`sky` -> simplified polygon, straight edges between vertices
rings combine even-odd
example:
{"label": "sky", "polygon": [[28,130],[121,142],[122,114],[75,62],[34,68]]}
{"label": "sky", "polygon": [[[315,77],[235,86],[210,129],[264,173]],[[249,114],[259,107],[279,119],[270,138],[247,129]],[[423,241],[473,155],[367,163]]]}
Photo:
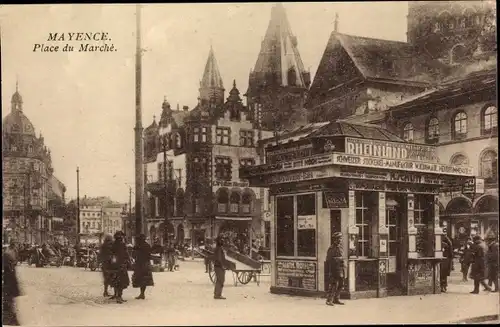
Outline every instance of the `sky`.
{"label": "sky", "polygon": [[[128,186],[134,187],[135,63],[135,5],[13,5],[0,7],[0,17],[2,52],[2,119],[11,111],[10,100],[18,82],[23,101],[24,112],[34,125],[37,135],[42,132],[46,144],[51,150],[55,176],[67,186],[66,199],[76,198],[76,166],[80,168],[80,196],[109,196],[115,201],[128,202]],[[249,70],[254,67],[269,20],[273,3],[205,3],[201,4],[150,4],[142,6],[143,88],[142,93],[143,127],[151,125],[154,115],[159,119],[164,96],[173,107],[186,105],[193,109],[197,102],[199,82],[212,44],[227,93],[234,79],[241,93],[246,92]],[[326,3],[284,3],[292,31],[298,38],[298,48],[305,66],[314,75],[334,25],[335,13],[339,14],[339,32],[354,35],[393,40],[406,41],[406,28],[407,2],[353,2]],[[33,52],[35,44],[56,45],[48,40],[49,33],[107,32],[117,51],[100,53],[80,52]]]}

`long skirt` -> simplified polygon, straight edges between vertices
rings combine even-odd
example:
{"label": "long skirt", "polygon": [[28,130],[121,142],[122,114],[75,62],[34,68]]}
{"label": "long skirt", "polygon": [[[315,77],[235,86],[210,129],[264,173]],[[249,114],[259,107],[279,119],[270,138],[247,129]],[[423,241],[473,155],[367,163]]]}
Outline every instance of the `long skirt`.
{"label": "long skirt", "polygon": [[122,289],[126,289],[130,284],[130,280],[128,275],[128,271],[126,267],[120,267],[119,269],[115,269],[110,271],[110,277],[111,281],[110,286],[114,288]]}
{"label": "long skirt", "polygon": [[137,262],[135,267],[134,272],[132,276],[132,287],[137,288],[149,286],[154,286],[154,282],[153,278],[151,265],[149,263],[145,264],[137,265]]}
{"label": "long skirt", "polygon": [[112,282],[113,275],[113,271],[111,269],[110,265],[107,265],[103,264],[102,266],[102,270],[103,280],[105,285],[110,285]]}

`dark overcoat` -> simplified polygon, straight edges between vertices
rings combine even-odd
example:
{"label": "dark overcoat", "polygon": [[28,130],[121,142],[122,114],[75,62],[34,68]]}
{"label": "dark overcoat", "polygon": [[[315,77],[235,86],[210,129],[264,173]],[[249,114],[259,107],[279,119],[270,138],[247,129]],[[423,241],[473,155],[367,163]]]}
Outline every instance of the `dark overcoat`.
{"label": "dark overcoat", "polygon": [[486,257],[487,249],[487,245],[482,241],[478,244],[474,244],[471,248],[473,256],[473,261],[471,267],[470,277],[473,279],[477,279],[482,280],[487,278],[487,255]]}
{"label": "dark overcoat", "polygon": [[21,295],[21,293],[16,273],[16,266],[17,262],[16,255],[15,251],[11,249],[7,249],[3,254],[3,296],[6,298],[13,298],[17,297]]}
{"label": "dark overcoat", "polygon": [[112,261],[113,249],[113,242],[107,242],[105,241],[102,245],[100,249],[99,254],[103,276],[104,282],[106,284],[111,284],[112,276],[113,269],[111,261]]}
{"label": "dark overcoat", "polygon": [[135,255],[134,272],[132,278],[132,284],[134,288],[144,287],[149,286],[154,286],[151,263],[151,255],[152,247],[146,242],[144,242],[139,244],[134,247],[134,257]]}
{"label": "dark overcoat", "polygon": [[344,278],[344,262],[342,256],[342,249],[340,244],[336,244],[329,247],[327,251],[326,265],[328,266],[330,280],[335,280],[339,279]]}
{"label": "dark overcoat", "polygon": [[496,241],[491,242],[488,247],[487,257],[488,269],[498,272],[499,268],[499,243]]}
{"label": "dark overcoat", "polygon": [[449,276],[451,275],[452,264],[453,262],[453,246],[451,241],[448,237],[444,237],[442,242],[443,252],[443,260],[441,261],[440,272],[442,277]]}
{"label": "dark overcoat", "polygon": [[111,286],[115,288],[123,289],[127,288],[130,284],[130,280],[128,274],[128,266],[130,261],[126,246],[124,243],[116,239],[112,245],[111,270]]}

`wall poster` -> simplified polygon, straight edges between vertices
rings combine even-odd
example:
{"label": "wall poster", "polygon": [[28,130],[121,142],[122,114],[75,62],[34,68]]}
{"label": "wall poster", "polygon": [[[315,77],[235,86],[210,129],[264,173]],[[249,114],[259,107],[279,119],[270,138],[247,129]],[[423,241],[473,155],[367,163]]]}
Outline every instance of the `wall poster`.
{"label": "wall poster", "polygon": [[276,260],[276,286],[280,287],[295,288],[300,288],[310,290],[317,290],[317,266],[316,262],[308,261],[282,260]]}

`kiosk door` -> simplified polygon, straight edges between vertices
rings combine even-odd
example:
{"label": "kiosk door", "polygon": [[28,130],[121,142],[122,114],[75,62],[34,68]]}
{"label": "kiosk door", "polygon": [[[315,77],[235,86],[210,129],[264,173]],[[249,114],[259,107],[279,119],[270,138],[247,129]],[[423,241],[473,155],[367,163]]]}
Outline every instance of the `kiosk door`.
{"label": "kiosk door", "polygon": [[387,225],[389,234],[388,237],[388,256],[387,281],[388,295],[399,295],[402,289],[401,280],[402,262],[404,262],[402,256],[406,255],[402,238],[403,233],[402,228],[402,216],[394,205],[390,207],[387,207],[386,212]]}

